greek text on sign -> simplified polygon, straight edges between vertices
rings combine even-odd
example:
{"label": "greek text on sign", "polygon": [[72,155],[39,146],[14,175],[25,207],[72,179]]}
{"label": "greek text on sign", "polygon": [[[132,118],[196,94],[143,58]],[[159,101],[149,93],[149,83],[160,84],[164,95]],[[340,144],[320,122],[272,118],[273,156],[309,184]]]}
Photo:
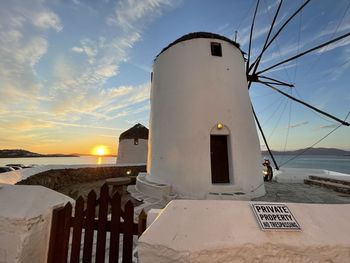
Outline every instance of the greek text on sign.
{"label": "greek text on sign", "polygon": [[260,203],[262,204],[254,203],[256,204],[251,204],[253,211],[262,230],[280,230],[297,231],[301,230],[300,226],[287,206],[283,204],[276,204]]}

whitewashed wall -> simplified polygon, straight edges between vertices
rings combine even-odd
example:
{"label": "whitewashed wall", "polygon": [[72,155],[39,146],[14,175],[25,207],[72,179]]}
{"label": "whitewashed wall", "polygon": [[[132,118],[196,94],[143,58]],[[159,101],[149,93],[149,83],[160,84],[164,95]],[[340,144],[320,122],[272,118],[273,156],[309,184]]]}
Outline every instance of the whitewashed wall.
{"label": "whitewashed wall", "polygon": [[[264,195],[265,191],[263,184],[260,147],[248,93],[243,57],[239,49],[224,40],[197,38],[177,43],[159,55],[154,64],[151,95],[150,132],[148,167],[148,180],[158,183],[170,184],[175,192],[184,197],[197,198],[204,198],[210,192],[225,192],[242,191],[254,197]],[[220,185],[211,183],[210,134],[218,122],[225,124],[230,133],[229,146],[231,174],[232,180],[230,184]],[[222,57],[211,56],[210,42],[219,42],[222,46]]]}
{"label": "whitewashed wall", "polygon": [[148,141],[149,140],[142,139],[138,139],[138,145],[134,145],[134,139],[124,139],[119,142],[119,143],[117,159],[117,164],[134,164],[147,163]]}
{"label": "whitewashed wall", "polygon": [[68,202],[75,202],[71,198],[59,193],[41,186],[26,186],[20,185],[16,186],[10,185],[0,185],[0,262],[23,263],[27,262],[44,263],[47,259],[51,221],[52,215],[52,210],[56,207],[62,206]]}

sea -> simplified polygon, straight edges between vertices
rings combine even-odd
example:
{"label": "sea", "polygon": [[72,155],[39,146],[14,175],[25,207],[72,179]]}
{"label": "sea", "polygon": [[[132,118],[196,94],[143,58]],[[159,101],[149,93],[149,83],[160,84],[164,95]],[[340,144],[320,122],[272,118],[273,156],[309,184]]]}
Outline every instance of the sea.
{"label": "sea", "polygon": [[[288,162],[286,162],[295,156],[288,155],[276,155],[275,158],[279,166],[289,168],[300,168],[321,169],[333,171],[337,172],[342,173],[350,174],[350,156],[307,155],[301,156],[292,160]],[[47,157],[25,158],[0,158],[0,166],[3,166],[7,164],[42,165],[64,165],[93,164],[97,165],[104,164],[116,164],[116,157],[107,157],[85,156],[81,156],[79,157]],[[269,158],[272,164],[270,156],[262,156],[265,158]]]}
{"label": "sea", "polygon": [[[281,168],[285,167],[288,168],[297,168],[320,169],[332,171],[341,173],[350,174],[350,156],[345,156],[323,155],[303,155],[298,157],[294,159],[295,155],[276,155],[275,158],[277,163]],[[272,163],[271,159],[268,155],[263,157],[270,159],[271,163]]]}
{"label": "sea", "polygon": [[0,158],[0,166],[3,166],[7,164],[14,164],[35,165],[73,165],[90,164],[94,165],[107,164],[116,164],[116,157],[110,157],[88,156],[80,156],[78,157],[37,157],[15,158]]}

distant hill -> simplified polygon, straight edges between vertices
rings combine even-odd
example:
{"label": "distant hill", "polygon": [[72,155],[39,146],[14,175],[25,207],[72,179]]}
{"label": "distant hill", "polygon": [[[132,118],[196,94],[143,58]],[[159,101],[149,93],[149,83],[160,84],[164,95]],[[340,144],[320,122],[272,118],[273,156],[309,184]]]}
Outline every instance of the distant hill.
{"label": "distant hill", "polygon": [[4,150],[0,150],[0,158],[10,158],[29,157],[79,157],[79,155],[73,155],[75,154],[70,155],[64,154],[42,154],[36,153],[21,149],[2,149]]}
{"label": "distant hill", "polygon": [[[312,148],[305,151],[305,149],[300,149],[292,151],[276,151],[272,150],[272,153],[275,155],[296,155],[300,154],[304,151],[303,155],[327,155],[346,156],[350,156],[350,151],[343,150],[334,148]],[[268,151],[262,151],[263,156],[264,155],[268,155]]]}

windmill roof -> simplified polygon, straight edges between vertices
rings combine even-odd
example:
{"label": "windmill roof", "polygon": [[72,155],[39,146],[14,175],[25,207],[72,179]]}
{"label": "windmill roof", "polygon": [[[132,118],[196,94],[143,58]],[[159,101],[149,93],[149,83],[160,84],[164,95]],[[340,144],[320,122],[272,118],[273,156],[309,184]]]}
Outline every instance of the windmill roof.
{"label": "windmill roof", "polygon": [[181,42],[192,39],[199,38],[218,39],[225,41],[230,43],[239,49],[240,49],[240,45],[236,42],[224,36],[218,34],[207,32],[194,32],[184,35],[168,45],[167,47],[163,48],[161,52],[157,55],[155,59],[157,59],[160,54],[161,54],[168,49],[178,43]]}
{"label": "windmill roof", "polygon": [[131,128],[122,133],[119,137],[119,141],[127,139],[148,139],[148,133],[149,133],[148,129],[144,126],[142,124],[138,123]]}

